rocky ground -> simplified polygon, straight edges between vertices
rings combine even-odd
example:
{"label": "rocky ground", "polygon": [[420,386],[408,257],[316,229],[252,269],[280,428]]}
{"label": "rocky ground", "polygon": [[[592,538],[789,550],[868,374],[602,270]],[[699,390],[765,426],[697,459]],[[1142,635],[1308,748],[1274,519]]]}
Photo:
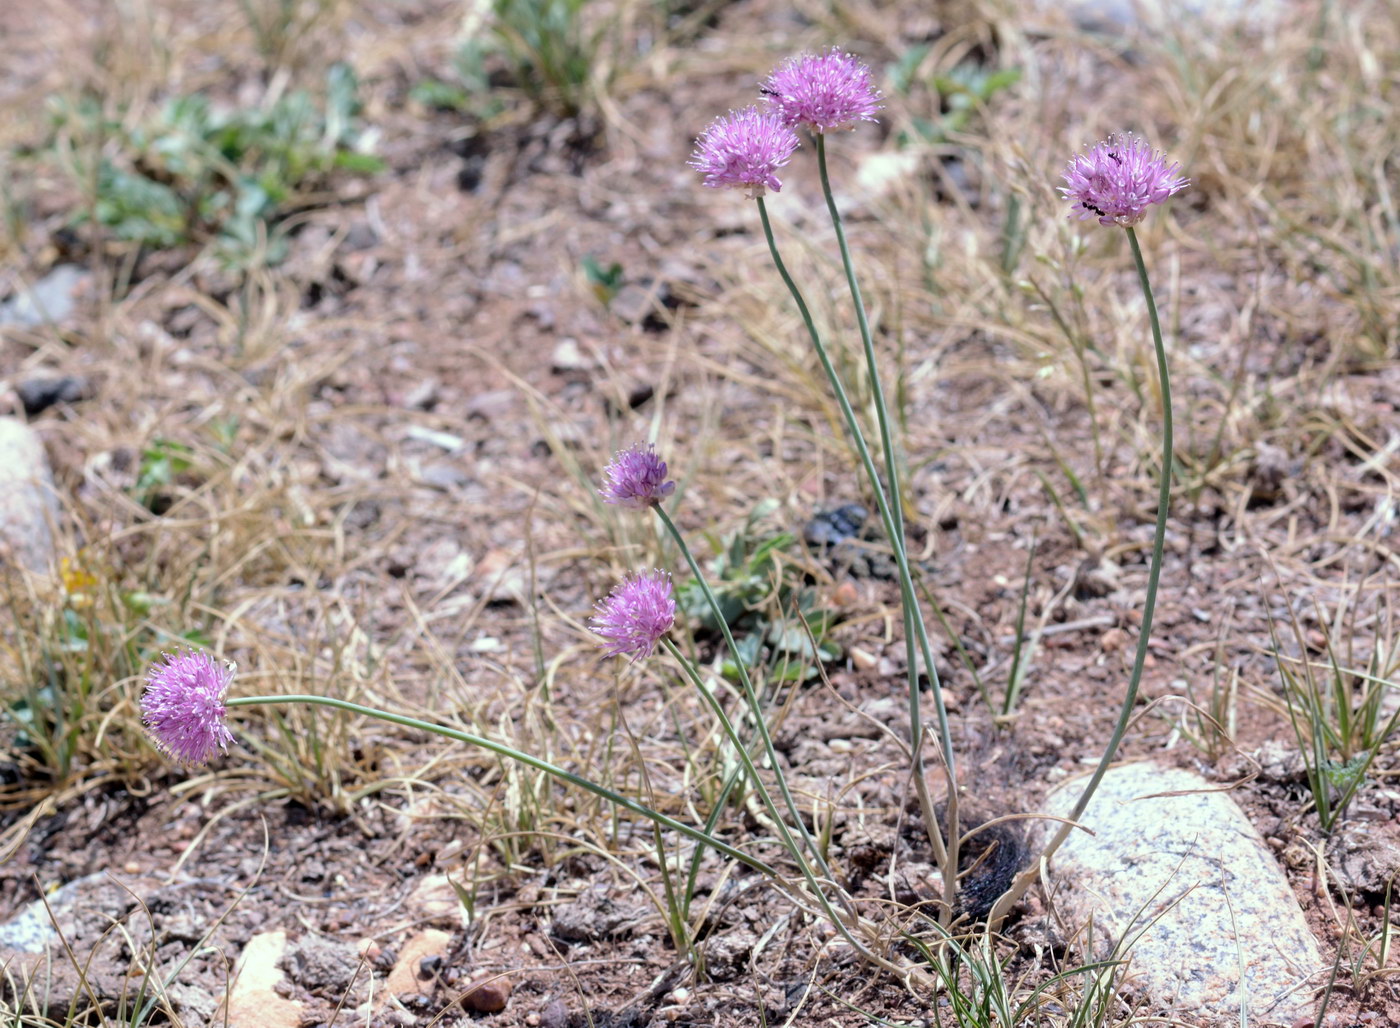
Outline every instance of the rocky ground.
{"label": "rocky ground", "polygon": [[[721,753],[704,706],[667,662],[601,662],[585,619],[625,570],[684,565],[644,518],[602,506],[593,491],[613,449],[654,437],[681,485],[670,509],[709,569],[753,600],[747,632],[770,629],[782,597],[743,561],[782,533],[780,572],[830,614],[829,659],[784,679],[779,661],[765,663],[776,749],[842,884],[863,908],[924,939],[938,883],[900,742],[907,732],[897,594],[879,536],[850,509],[870,501],[747,200],[702,189],[684,158],[710,118],[744,102],[783,55],[838,41],[870,62],[887,95],[882,122],[833,139],[833,171],[898,410],[912,551],[945,623],[932,622],[965,808],[974,819],[1038,812],[1101,755],[1123,700],[1143,605],[1162,417],[1142,302],[1120,232],[1069,222],[1055,188],[1065,157],[1083,141],[1127,126],[1170,148],[1194,184],[1141,228],[1172,352],[1178,448],[1166,560],[1142,696],[1120,758],[1156,762],[1171,794],[1104,812],[1110,882],[1126,889],[1135,845],[1180,857],[1167,892],[1115,893],[1096,941],[1161,916],[1155,948],[1105,988],[1091,1023],[1237,1024],[1243,974],[1254,1023],[1399,1024],[1389,894],[1400,859],[1395,740],[1375,740],[1365,784],[1330,834],[1311,804],[1304,751],[1284,703],[1286,672],[1375,694],[1383,725],[1400,656],[1396,576],[1397,283],[1387,153],[1394,27],[1302,2],[1267,22],[1159,26],[978,4],[590,4],[606,34],[580,112],[554,110],[494,65],[496,108],[442,109],[413,88],[448,78],[472,14],[457,2],[290,4],[279,32],[275,5],[63,1],[0,10],[6,245],[0,251],[0,491],[11,623],[0,627],[6,830],[0,888],[9,1005],[37,1024],[692,1025],[955,1023],[948,998],[874,972],[758,875],[709,853],[700,864],[689,921],[704,973],[676,947],[653,833],[582,792],[476,750],[356,717],[240,709],[236,750],[207,770],[171,769],[141,735],[137,708],[145,666],[162,650],[192,643],[239,663],[238,694],[319,692],[393,706],[537,753],[693,823],[716,797]],[[219,260],[217,237],[138,247],[92,225],[81,169],[178,94],[249,108],[323,81],[335,61],[354,68],[377,170],[327,172],[278,223],[287,251]],[[1018,998],[1097,955],[1084,899],[1108,888],[1069,852],[1005,924],[993,950]],[[787,256],[852,376],[858,346],[808,146],[769,205]],[[1095,978],[1078,974],[1048,986],[1028,1024],[1067,1025]],[[54,119],[52,98],[98,97],[112,122],[96,140]],[[762,817],[737,804],[718,823],[725,840],[779,859]],[[693,612],[675,638],[719,675],[722,644]],[[1036,638],[1014,714],[993,713],[1016,660],[1018,636]]]}

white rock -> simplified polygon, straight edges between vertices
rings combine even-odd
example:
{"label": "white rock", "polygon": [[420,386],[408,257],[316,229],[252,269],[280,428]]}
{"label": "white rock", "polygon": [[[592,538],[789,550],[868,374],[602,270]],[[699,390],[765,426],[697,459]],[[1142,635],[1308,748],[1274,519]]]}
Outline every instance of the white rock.
{"label": "white rock", "polygon": [[64,264],[55,267],[30,287],[19,292],[0,306],[0,326],[11,325],[34,327],[49,322],[57,323],[67,318],[73,311],[76,293],[91,279],[91,273],[78,265]]}
{"label": "white rock", "polygon": [[54,528],[58,522],[59,511],[50,466],[41,440],[28,426],[14,419],[0,417],[0,566],[15,561],[32,572],[43,572],[52,567],[55,561]]}
{"label": "white rock", "polygon": [[[1183,1015],[1198,1013],[1237,1020],[1247,1002],[1250,1025],[1289,1024],[1312,1013],[1311,989],[1305,980],[1323,967],[1317,944],[1284,875],[1268,846],[1234,801],[1217,786],[1188,771],[1136,763],[1109,770],[1080,822],[1096,834],[1074,831],[1050,862],[1056,905],[1070,930],[1092,921],[1099,956],[1125,935],[1140,935],[1129,951],[1131,988],[1151,996],[1162,1012]],[[1051,792],[1044,807],[1047,813],[1068,816],[1086,780],[1078,776]]]}

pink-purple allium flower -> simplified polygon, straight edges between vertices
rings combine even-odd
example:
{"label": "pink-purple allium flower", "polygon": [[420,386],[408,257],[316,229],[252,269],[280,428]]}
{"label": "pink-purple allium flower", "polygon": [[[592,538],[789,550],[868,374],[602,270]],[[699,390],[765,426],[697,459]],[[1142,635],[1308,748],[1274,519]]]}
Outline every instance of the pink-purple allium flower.
{"label": "pink-purple allium flower", "polygon": [[718,118],[700,135],[688,164],[704,175],[704,185],[714,188],[743,188],[750,197],[761,197],[766,190],[779,191],[782,184],[775,171],[787,164],[799,144],[796,134],[774,114],[761,112],[753,106]]}
{"label": "pink-purple allium flower", "polygon": [[671,628],[675,620],[676,608],[670,575],[663,571],[653,570],[627,576],[605,600],[595,606],[596,614],[590,619],[593,630],[606,642],[606,654],[629,656],[633,662],[652,654],[660,640]]}
{"label": "pink-purple allium flower", "polygon": [[655,505],[674,492],[676,482],[667,480],[667,464],[656,455],[653,445],[638,444],[616,453],[604,470],[607,481],[599,492],[606,502],[634,509],[644,509]]}
{"label": "pink-purple allium flower", "polygon": [[761,89],[771,108],[789,126],[804,124],[816,132],[824,133],[852,126],[861,121],[875,121],[877,112],[881,109],[881,94],[874,86],[869,68],[854,56],[834,47],[820,54],[804,54],[786,60],[773,71]]}
{"label": "pink-purple allium flower", "polygon": [[227,709],[223,701],[234,675],[234,666],[220,664],[203,652],[187,652],[175,655],[164,654],[164,663],[154,665],[148,675],[148,683],[141,701],[143,720],[160,749],[176,760],[189,765],[200,765],[208,762],[219,749],[225,751],[234,737],[226,725]]}
{"label": "pink-purple allium flower", "polygon": [[1130,227],[1142,220],[1149,206],[1160,203],[1189,185],[1189,179],[1179,176],[1179,163],[1168,164],[1164,154],[1153,151],[1147,143],[1129,133],[1121,133],[1112,136],[1073,158],[1063,176],[1068,185],[1060,188],[1065,198],[1074,201],[1070,217],[1081,220],[1096,217],[1101,224]]}

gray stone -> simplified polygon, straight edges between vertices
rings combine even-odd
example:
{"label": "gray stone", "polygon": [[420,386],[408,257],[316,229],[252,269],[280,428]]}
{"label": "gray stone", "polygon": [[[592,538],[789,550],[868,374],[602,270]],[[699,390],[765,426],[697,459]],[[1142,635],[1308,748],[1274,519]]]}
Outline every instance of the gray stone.
{"label": "gray stone", "polygon": [[1224,30],[1236,25],[1262,29],[1279,22],[1286,9],[1281,0],[1034,0],[1030,7],[1037,19],[1052,23],[1064,17],[1083,30],[1111,35],[1136,31],[1160,31],[1174,24],[1195,23],[1200,30]]}
{"label": "gray stone", "polygon": [[41,440],[29,427],[14,419],[0,417],[0,566],[15,562],[33,572],[44,572],[55,563],[55,544],[53,530],[57,523],[59,512],[50,466]]}
{"label": "gray stone", "polygon": [[24,953],[38,954],[45,952],[46,947],[59,941],[59,936],[54,924],[55,920],[64,923],[64,930],[71,936],[73,932],[72,918],[75,904],[89,892],[109,882],[104,873],[95,873],[67,883],[47,894],[44,899],[37,899],[28,904],[7,922],[0,924],[0,946]]}
{"label": "gray stone", "polygon": [[[1306,980],[1323,966],[1317,944],[1284,875],[1265,842],[1229,795],[1194,773],[1147,763],[1110,769],[1080,822],[1096,834],[1074,830],[1050,862],[1055,904],[1070,931],[1092,923],[1097,957],[1125,936],[1136,939],[1129,950],[1131,985],[1175,1015],[1201,1014],[1237,1020],[1247,1002],[1250,1025],[1290,1024],[1312,1012],[1312,991]],[[1045,812],[1067,817],[1086,781],[1079,777],[1061,785],[1046,799]]]}
{"label": "gray stone", "polygon": [[80,266],[67,264],[55,267],[30,287],[19,292],[0,306],[0,326],[11,325],[34,327],[49,322],[60,322],[72,313],[78,287],[90,278],[90,273]]}
{"label": "gray stone", "polygon": [[71,404],[87,398],[90,388],[86,379],[78,376],[65,375],[60,377],[41,377],[20,382],[15,388],[27,415],[32,417],[57,404]]}

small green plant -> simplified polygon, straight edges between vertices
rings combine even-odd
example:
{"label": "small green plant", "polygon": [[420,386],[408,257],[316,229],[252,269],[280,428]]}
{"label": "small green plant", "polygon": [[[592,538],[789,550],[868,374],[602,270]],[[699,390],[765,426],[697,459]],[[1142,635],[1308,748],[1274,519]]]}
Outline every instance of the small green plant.
{"label": "small green plant", "polygon": [[460,111],[484,120],[500,115],[508,106],[495,86],[506,86],[523,94],[535,108],[563,117],[573,117],[593,107],[593,89],[605,86],[613,56],[605,52],[614,28],[613,20],[603,19],[595,25],[586,24],[589,0],[491,0],[489,17],[459,47],[453,58],[450,78],[428,78],[414,86],[413,98],[431,107]]}
{"label": "small green plant", "polygon": [[207,646],[210,640],[200,628],[192,626],[177,640],[154,630],[152,615],[165,601],[117,580],[97,555],[87,550],[62,560],[59,570],[60,602],[41,604],[14,579],[6,577],[3,587],[7,608],[15,613],[15,631],[7,642],[0,638],[0,703],[1,750],[20,774],[13,790],[28,796],[33,789],[48,790],[66,784],[80,769],[111,752],[100,745],[104,724],[111,720],[115,688],[106,683],[136,676],[160,648],[181,645]]}
{"label": "small green plant", "polygon": [[1363,654],[1356,651],[1356,640],[1362,637],[1355,604],[1344,599],[1335,608],[1330,625],[1320,604],[1317,608],[1318,630],[1326,660],[1308,658],[1308,637],[1295,613],[1291,621],[1299,656],[1286,655],[1272,624],[1273,652],[1282,687],[1282,699],[1265,695],[1265,703],[1286,713],[1302,753],[1309,787],[1323,831],[1329,833],[1366,780],[1366,774],[1379,751],[1400,724],[1400,706],[1386,703],[1387,696],[1400,686],[1400,626],[1396,623],[1393,606],[1387,605],[1374,616],[1375,629]]}
{"label": "small green plant", "polygon": [[323,105],[305,91],[294,91],[263,108],[222,110],[200,93],[174,97],[154,117],[131,128],[105,114],[96,99],[88,96],[75,103],[53,101],[55,132],[76,181],[95,190],[90,209],[77,214],[77,222],[92,217],[118,240],[159,249],[207,243],[229,267],[244,268],[256,263],[277,263],[286,255],[286,239],[278,226],[292,210],[311,202],[311,194],[334,172],[373,173],[383,165],[366,149],[372,137],[358,128],[358,82],[350,67],[338,63],[328,72]]}
{"label": "small green plant", "polygon": [[973,62],[963,62],[945,73],[924,77],[921,69],[931,49],[927,44],[909,48],[889,69],[889,80],[895,95],[908,99],[922,89],[930,89],[938,99],[940,113],[935,116],[912,115],[908,129],[900,131],[897,139],[901,148],[915,143],[928,144],[942,143],[967,128],[975,114],[997,95],[1018,83],[1023,72],[1017,67],[995,69]]}
{"label": "small green plant", "polygon": [[625,281],[623,266],[618,262],[613,262],[604,267],[593,255],[589,254],[582,257],[580,263],[586,278],[594,293],[605,306],[612,302]]}
{"label": "small green plant", "polygon": [[492,118],[501,113],[506,106],[499,93],[492,91],[487,62],[491,50],[489,44],[482,39],[473,37],[466,40],[456,48],[451,61],[450,77],[424,79],[415,84],[410,94],[414,100],[430,108],[460,112],[485,120]]}
{"label": "small green plant", "polygon": [[536,104],[565,116],[577,115],[588,105],[591,83],[596,70],[601,66],[600,51],[609,28],[607,24],[592,28],[584,26],[584,12],[590,0],[493,0],[492,38],[496,49],[509,63],[514,81]]}
{"label": "small green plant", "polygon": [[[742,526],[722,541],[711,536],[710,542],[717,554],[712,565],[715,577],[712,588],[722,614],[737,643],[738,653],[727,655],[721,670],[731,681],[738,677],[737,658],[750,668],[765,668],[770,681],[804,681],[817,675],[817,664],[839,659],[843,650],[829,636],[836,614],[821,605],[818,589],[806,584],[806,573],[789,554],[797,544],[797,537],[789,532],[760,531],[759,524],[777,509],[778,501],[768,500],[756,505]],[[697,579],[689,580],[678,587],[678,607],[711,633],[720,631],[720,625]]]}

